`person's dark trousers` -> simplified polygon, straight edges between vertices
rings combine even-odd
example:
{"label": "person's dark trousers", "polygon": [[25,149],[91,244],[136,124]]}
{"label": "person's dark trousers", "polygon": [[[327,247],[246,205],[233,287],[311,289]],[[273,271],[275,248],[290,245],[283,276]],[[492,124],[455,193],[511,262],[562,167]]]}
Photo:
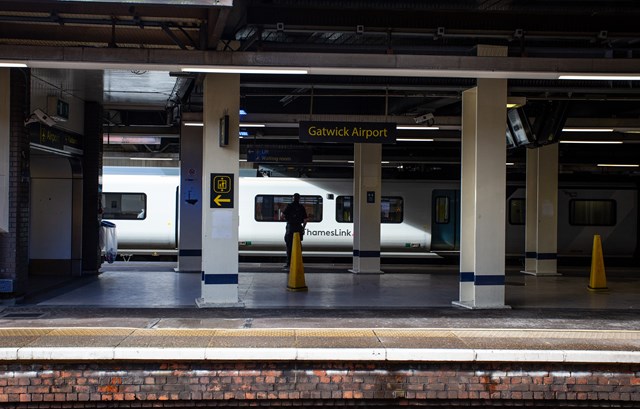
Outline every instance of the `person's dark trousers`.
{"label": "person's dark trousers", "polygon": [[292,251],[293,238],[293,234],[292,232],[290,233],[286,233],[284,239],[285,239],[287,255],[287,259],[286,266],[290,266],[291,255]]}

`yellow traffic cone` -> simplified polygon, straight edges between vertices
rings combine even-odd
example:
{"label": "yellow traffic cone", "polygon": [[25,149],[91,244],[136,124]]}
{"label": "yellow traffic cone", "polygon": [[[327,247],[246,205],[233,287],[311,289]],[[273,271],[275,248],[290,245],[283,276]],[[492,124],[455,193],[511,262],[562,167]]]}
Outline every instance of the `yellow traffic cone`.
{"label": "yellow traffic cone", "polygon": [[594,235],[590,280],[588,287],[589,291],[604,291],[608,290],[606,283],[605,269],[604,266],[601,239],[599,235]]}
{"label": "yellow traffic cone", "polygon": [[305,281],[303,261],[302,258],[300,233],[294,233],[289,273],[287,290],[292,291],[308,291]]}

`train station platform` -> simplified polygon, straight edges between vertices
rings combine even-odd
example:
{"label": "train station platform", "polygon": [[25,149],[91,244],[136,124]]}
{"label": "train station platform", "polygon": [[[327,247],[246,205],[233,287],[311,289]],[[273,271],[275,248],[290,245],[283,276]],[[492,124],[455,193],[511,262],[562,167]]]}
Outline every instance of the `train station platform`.
{"label": "train station platform", "polygon": [[518,273],[516,266],[507,273],[507,302],[512,309],[468,310],[451,305],[457,296],[457,273],[452,266],[388,266],[384,275],[352,275],[341,265],[305,265],[307,292],[286,292],[287,276],[277,265],[242,264],[240,275],[240,296],[246,308],[196,308],[194,300],[199,296],[199,274],[176,274],[171,263],[120,263],[107,266],[100,276],[32,294],[20,304],[0,310],[0,402],[26,408],[35,403],[65,401],[66,407],[98,407],[99,402],[109,401],[113,408],[155,405],[160,407],[325,406],[401,407],[406,405],[460,407],[472,405],[487,407],[524,406],[551,407],[609,405],[628,408],[640,402],[640,300],[636,272],[629,269],[609,269],[608,292],[588,292],[588,273],[572,267],[558,277],[534,277]]}

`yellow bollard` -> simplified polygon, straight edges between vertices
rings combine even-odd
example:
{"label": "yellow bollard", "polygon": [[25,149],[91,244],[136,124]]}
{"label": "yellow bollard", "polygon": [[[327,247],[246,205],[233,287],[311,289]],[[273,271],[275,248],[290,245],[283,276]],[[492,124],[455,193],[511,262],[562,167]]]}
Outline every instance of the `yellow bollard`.
{"label": "yellow bollard", "polygon": [[306,286],[304,274],[304,268],[302,256],[300,233],[295,232],[293,238],[292,252],[291,256],[287,290],[292,291],[308,291],[308,287]]}
{"label": "yellow bollard", "polygon": [[589,291],[604,291],[608,290],[606,282],[605,270],[604,266],[601,239],[599,235],[594,235],[590,280],[588,287]]}

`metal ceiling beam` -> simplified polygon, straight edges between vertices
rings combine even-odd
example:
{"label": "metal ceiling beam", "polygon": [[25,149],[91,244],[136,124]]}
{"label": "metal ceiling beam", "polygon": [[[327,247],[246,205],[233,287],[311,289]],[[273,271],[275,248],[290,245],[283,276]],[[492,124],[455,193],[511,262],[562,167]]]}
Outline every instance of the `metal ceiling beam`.
{"label": "metal ceiling beam", "polygon": [[179,71],[184,67],[213,67],[218,66],[251,68],[274,67],[282,68],[287,67],[307,69],[309,74],[324,75],[381,76],[428,77],[553,79],[561,73],[597,74],[609,73],[640,74],[640,59],[596,59],[574,58],[569,59],[509,57],[443,56],[363,54],[352,55],[325,53],[220,52],[214,51],[134,49],[102,49],[78,47],[41,47],[10,45],[0,45],[0,61],[25,62],[31,67],[44,68],[105,69],[143,69],[165,71]]}

